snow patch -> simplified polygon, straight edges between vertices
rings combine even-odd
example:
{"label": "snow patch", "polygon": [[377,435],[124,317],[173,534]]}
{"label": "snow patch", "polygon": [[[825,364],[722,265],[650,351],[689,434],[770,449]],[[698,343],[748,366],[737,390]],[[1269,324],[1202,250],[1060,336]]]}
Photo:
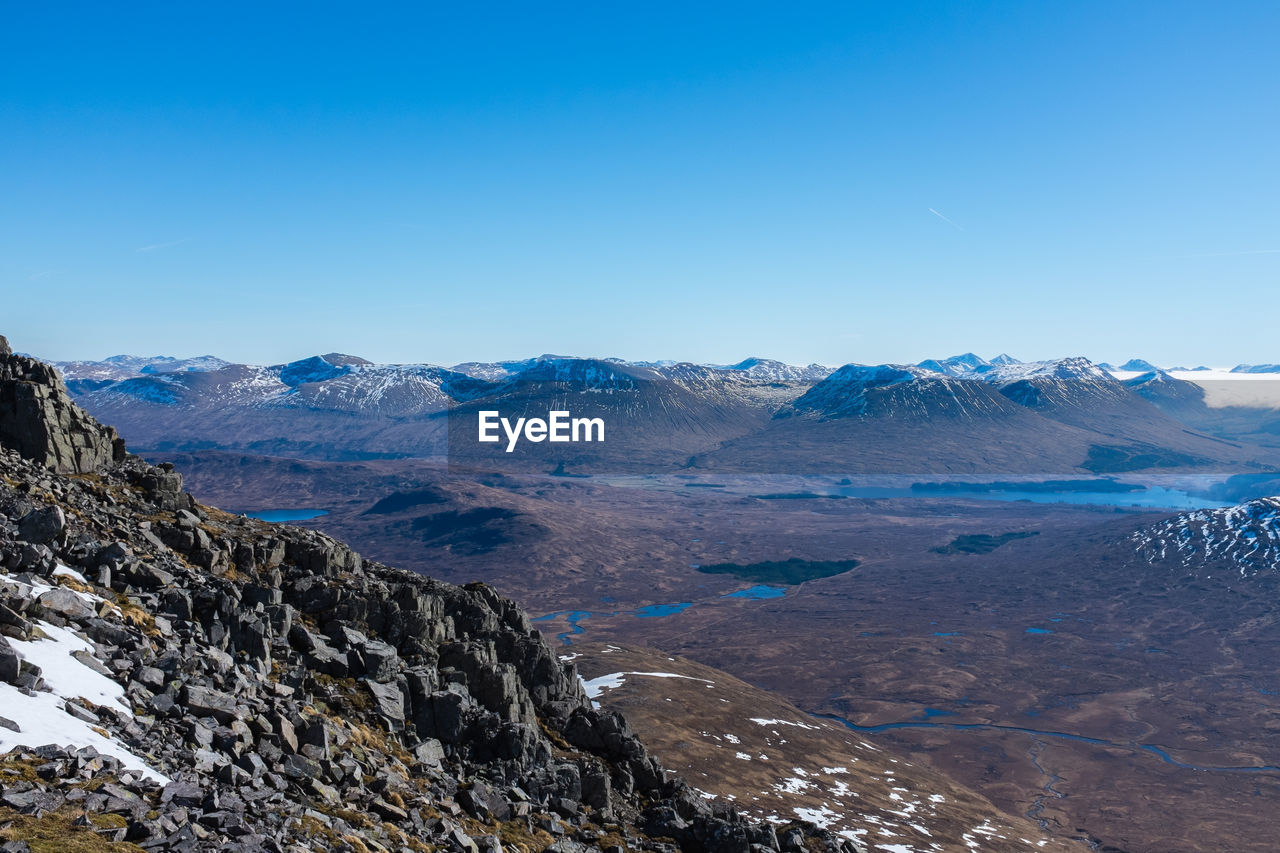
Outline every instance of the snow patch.
{"label": "snow patch", "polygon": [[782,725],[797,727],[805,729],[816,730],[820,728],[818,726],[792,721],[776,719],[760,718],[748,718],[753,722],[761,726]]}
{"label": "snow patch", "polygon": [[605,690],[615,689],[623,684],[628,676],[682,679],[701,682],[713,687],[715,682],[707,680],[674,673],[662,672],[637,672],[621,671],[586,680],[579,677],[587,694],[588,698],[595,699],[602,695]]}
{"label": "snow patch", "polygon": [[32,748],[52,744],[72,748],[92,747],[102,754],[116,757],[126,768],[144,773],[167,785],[170,780],[124,746],[105,736],[90,723],[73,716],[66,711],[67,700],[81,698],[94,705],[111,707],[130,717],[133,711],[125,700],[123,687],[72,656],[76,652],[93,654],[92,645],[70,631],[39,620],[36,625],[46,638],[26,641],[9,638],[8,643],[22,659],[40,668],[46,685],[51,692],[37,692],[31,697],[9,684],[0,684],[0,708],[5,716],[17,724],[19,733],[0,727],[0,754],[18,747]]}

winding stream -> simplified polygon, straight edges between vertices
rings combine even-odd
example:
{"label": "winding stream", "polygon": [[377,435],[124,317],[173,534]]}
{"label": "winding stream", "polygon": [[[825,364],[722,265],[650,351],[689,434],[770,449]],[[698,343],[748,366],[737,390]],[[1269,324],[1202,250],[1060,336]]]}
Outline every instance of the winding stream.
{"label": "winding stream", "polygon": [[1030,808],[1025,812],[1025,816],[1037,822],[1042,830],[1049,830],[1049,821],[1043,817],[1044,802],[1050,797],[1057,799],[1064,799],[1067,795],[1053,787],[1064,778],[1048,770],[1041,762],[1042,753],[1046,748],[1045,741],[1035,738],[1031,747],[1028,751],[1028,756],[1036,770],[1049,780],[1043,787],[1044,794],[1037,797]]}

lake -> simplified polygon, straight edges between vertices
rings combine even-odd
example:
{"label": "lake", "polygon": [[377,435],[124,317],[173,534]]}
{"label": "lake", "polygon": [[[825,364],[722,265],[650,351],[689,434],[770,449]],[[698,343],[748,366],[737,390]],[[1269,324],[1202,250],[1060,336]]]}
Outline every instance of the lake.
{"label": "lake", "polygon": [[847,497],[870,498],[954,498],[1008,502],[1017,501],[1045,504],[1063,503],[1187,510],[1221,508],[1231,503],[1194,496],[1186,491],[1158,486],[1151,486],[1126,492],[1108,491],[1074,491],[990,490],[974,491],[910,488],[848,486],[839,488],[839,494]]}
{"label": "lake", "polygon": [[718,477],[714,484],[687,482],[684,477],[664,475],[622,475],[598,477],[599,481],[614,486],[661,490],[677,490],[713,485],[717,492],[777,501],[854,498],[871,499],[955,499],[1004,502],[1023,501],[1040,504],[1083,504],[1103,506],[1179,510],[1213,509],[1231,505],[1239,501],[1209,498],[1209,494],[1226,480],[1225,475],[1151,475],[1113,480],[1109,478],[1023,478],[1012,480],[992,478],[992,482],[943,481],[926,483],[927,477],[903,475],[862,475],[847,477],[812,475],[743,475]]}
{"label": "lake", "polygon": [[254,511],[246,511],[242,513],[248,517],[269,522],[279,523],[306,520],[326,515],[328,511],[322,509],[303,508],[299,509],[277,509]]}

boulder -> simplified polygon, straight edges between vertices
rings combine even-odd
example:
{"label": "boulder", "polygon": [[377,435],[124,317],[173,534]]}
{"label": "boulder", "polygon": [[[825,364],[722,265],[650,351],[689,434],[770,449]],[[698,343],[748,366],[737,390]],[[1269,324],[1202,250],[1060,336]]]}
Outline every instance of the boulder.
{"label": "boulder", "polygon": [[398,730],[403,728],[405,719],[405,713],[403,693],[396,684],[384,684],[366,679],[363,683],[373,698],[376,712],[387,721],[391,730]]}
{"label": "boulder", "polygon": [[19,536],[28,542],[40,544],[47,544],[61,537],[67,526],[65,514],[60,506],[51,506],[32,511],[23,517],[19,525]]}
{"label": "boulder", "polygon": [[236,700],[228,694],[206,687],[187,685],[182,690],[183,703],[196,717],[212,717],[225,725],[238,718]]}
{"label": "boulder", "polygon": [[38,602],[44,609],[58,614],[66,618],[75,620],[90,618],[96,614],[88,602],[73,590],[62,588],[57,588],[44,593],[39,597]]}
{"label": "boulder", "polygon": [[18,679],[21,670],[20,659],[17,654],[1,634],[0,636],[0,682],[14,684]]}

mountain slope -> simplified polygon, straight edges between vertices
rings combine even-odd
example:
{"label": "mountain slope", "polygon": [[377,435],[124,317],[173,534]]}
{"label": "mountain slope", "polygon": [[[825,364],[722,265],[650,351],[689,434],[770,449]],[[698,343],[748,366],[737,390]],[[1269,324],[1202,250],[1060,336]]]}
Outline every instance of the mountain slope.
{"label": "mountain slope", "polygon": [[1219,510],[1205,510],[1181,514],[1139,531],[1133,538],[1142,557],[1149,562],[1157,564],[1173,562],[1203,574],[1226,569],[1245,577],[1261,574],[1275,575],[1280,572],[1280,497],[1258,499]]}
{"label": "mountain slope", "polygon": [[[544,359],[507,379],[487,393],[456,404],[444,415],[450,423],[449,462],[485,466],[535,467],[548,472],[559,465],[564,472],[672,471],[693,455],[714,448],[727,440],[759,430],[777,409],[804,389],[795,383],[757,380],[742,372],[682,363],[656,368],[590,359]],[[566,411],[579,418],[599,418],[607,425],[604,442],[524,444],[518,454],[495,453],[494,445],[477,442],[477,413],[488,410],[514,421],[521,417],[547,417],[549,411]]]}
{"label": "mountain slope", "polygon": [[1000,366],[981,373],[981,379],[997,387],[1004,396],[1044,416],[1074,426],[1102,434],[1107,442],[1101,446],[1126,448],[1130,454],[1143,447],[1169,454],[1169,462],[1185,465],[1195,465],[1218,459],[1243,459],[1236,446],[1187,430],[1185,424],[1171,418],[1153,404],[1084,358],[1067,358],[1060,361]]}
{"label": "mountain slope", "polygon": [[872,851],[937,851],[957,849],[1042,850],[1076,850],[1076,845],[1046,837],[1033,822],[1001,813],[992,804],[925,768],[901,761],[839,724],[807,715],[789,703],[718,670],[648,649],[578,644],[569,656],[586,679],[587,691],[604,707],[622,711],[668,767],[674,767],[709,797],[734,803],[746,815],[781,823],[800,816],[867,845]]}
{"label": "mountain slope", "polygon": [[[1147,400],[1168,416],[1197,430],[1225,438],[1273,445],[1280,442],[1280,385],[1266,377],[1245,381],[1223,378],[1222,374],[1205,372],[1193,381],[1161,371],[1131,377],[1123,383],[1132,391]],[[1187,371],[1183,376],[1198,376],[1196,371]],[[1254,374],[1241,374],[1250,378]]]}

